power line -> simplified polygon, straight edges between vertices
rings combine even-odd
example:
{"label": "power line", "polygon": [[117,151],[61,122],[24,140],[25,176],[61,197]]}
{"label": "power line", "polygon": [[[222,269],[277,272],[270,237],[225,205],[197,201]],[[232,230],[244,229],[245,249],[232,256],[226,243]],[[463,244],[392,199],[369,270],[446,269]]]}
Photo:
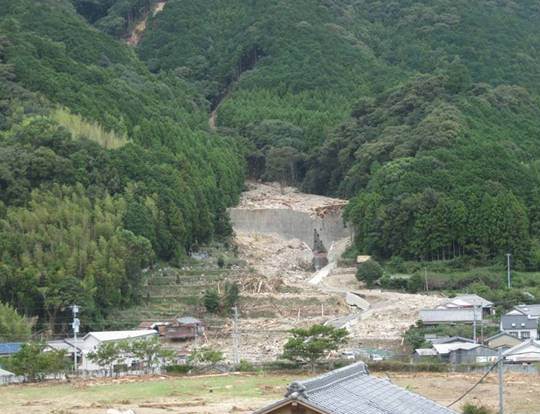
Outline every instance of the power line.
{"label": "power line", "polygon": [[499,363],[502,359],[498,359],[496,363],[491,366],[488,370],[477,382],[458,398],[446,407],[450,407],[460,401],[477,387],[491,372]]}

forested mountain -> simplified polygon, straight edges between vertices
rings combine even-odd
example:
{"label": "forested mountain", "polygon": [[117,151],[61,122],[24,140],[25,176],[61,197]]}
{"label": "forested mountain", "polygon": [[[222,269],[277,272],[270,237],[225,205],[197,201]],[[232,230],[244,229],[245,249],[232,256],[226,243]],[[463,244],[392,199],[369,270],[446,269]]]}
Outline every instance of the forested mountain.
{"label": "forested mountain", "polygon": [[204,0],[195,2],[170,0],[162,13],[154,17],[138,51],[152,72],[171,70],[197,85],[215,105],[223,99],[218,110],[218,124],[224,128],[234,128],[253,145],[248,159],[250,176],[294,181],[308,191],[352,198],[347,217],[355,224],[358,250],[385,258],[399,256],[410,259],[439,259],[465,255],[478,257],[482,262],[512,251],[521,266],[539,266],[538,231],[538,166],[540,130],[539,102],[540,68],[540,7],[536,1],[407,0],[392,2],[373,0],[294,1],[278,0]]}
{"label": "forested mountain", "polygon": [[207,132],[207,115],[209,104],[194,88],[172,73],[151,74],[131,49],[89,25],[68,1],[22,1],[0,0],[0,302],[9,303],[27,315],[38,315],[53,328],[60,323],[68,305],[77,302],[86,308],[86,323],[95,326],[111,309],[133,305],[139,300],[144,279],[143,269],[156,260],[177,261],[194,246],[231,233],[225,209],[236,201],[243,184],[243,164],[241,152],[233,139]]}
{"label": "forested mountain", "polygon": [[[540,7],[535,0],[196,0],[167,0],[161,13],[152,13],[155,0],[0,0],[0,301],[59,330],[68,305],[76,301],[85,306],[88,325],[97,326],[113,308],[130,306],[139,300],[147,266],[157,260],[178,263],[191,248],[231,234],[225,207],[234,204],[242,187],[246,165],[249,176],[295,183],[308,191],[351,198],[346,216],[356,227],[356,249],[379,257],[429,260],[468,255],[484,263],[510,250],[521,267],[537,268],[540,264],[540,52]],[[123,42],[138,21],[147,18],[146,31],[136,48]],[[217,112],[217,131],[207,125],[211,111]]]}

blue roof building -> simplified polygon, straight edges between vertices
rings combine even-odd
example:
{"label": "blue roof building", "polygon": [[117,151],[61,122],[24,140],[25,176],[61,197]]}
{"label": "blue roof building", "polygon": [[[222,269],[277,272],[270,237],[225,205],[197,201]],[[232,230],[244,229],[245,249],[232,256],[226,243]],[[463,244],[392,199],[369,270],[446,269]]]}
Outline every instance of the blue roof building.
{"label": "blue roof building", "polygon": [[23,344],[22,342],[12,342],[10,343],[0,343],[0,357],[10,356],[13,354],[17,353],[21,348]]}

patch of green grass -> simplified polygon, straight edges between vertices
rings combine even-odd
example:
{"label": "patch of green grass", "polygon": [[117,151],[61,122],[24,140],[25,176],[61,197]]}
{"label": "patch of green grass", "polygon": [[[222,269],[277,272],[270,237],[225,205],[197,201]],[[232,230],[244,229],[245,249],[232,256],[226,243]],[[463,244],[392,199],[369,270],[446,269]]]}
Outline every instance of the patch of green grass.
{"label": "patch of green grass", "polygon": [[99,381],[95,383],[89,382],[81,387],[81,383],[73,384],[30,384],[15,386],[0,387],[0,399],[6,408],[21,406],[27,404],[35,405],[52,399],[59,402],[85,404],[98,403],[102,405],[117,404],[127,401],[131,403],[136,403],[148,400],[157,400],[173,397],[177,400],[191,400],[195,397],[210,401],[215,401],[223,398],[240,397],[244,398],[269,397],[279,398],[284,392],[287,384],[294,379],[286,374],[279,375],[269,374],[244,374],[240,375],[209,376],[156,379],[148,381],[115,383],[108,380]]}

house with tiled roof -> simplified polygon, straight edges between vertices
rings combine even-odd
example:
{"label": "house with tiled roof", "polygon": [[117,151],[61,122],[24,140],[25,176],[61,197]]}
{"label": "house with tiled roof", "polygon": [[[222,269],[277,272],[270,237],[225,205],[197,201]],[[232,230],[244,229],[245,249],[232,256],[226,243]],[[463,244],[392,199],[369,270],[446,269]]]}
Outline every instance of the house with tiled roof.
{"label": "house with tiled roof", "polygon": [[540,362],[540,341],[530,339],[506,351],[503,355],[506,361],[514,363],[536,363]]}
{"label": "house with tiled roof", "polygon": [[523,313],[519,310],[514,309],[501,317],[500,326],[500,331],[516,337],[521,340],[538,339],[539,318]]}
{"label": "house with tiled roof", "polygon": [[388,380],[371,376],[365,364],[360,362],[335,370],[315,378],[291,383],[283,399],[258,410],[253,414],[290,414],[294,413],[317,414],[455,414],[455,412],[433,401],[395,385]]}
{"label": "house with tiled roof", "polygon": [[508,334],[507,332],[500,332],[490,337],[485,340],[485,344],[489,347],[497,350],[502,349],[503,351],[511,348],[521,343],[522,342],[517,336]]}

